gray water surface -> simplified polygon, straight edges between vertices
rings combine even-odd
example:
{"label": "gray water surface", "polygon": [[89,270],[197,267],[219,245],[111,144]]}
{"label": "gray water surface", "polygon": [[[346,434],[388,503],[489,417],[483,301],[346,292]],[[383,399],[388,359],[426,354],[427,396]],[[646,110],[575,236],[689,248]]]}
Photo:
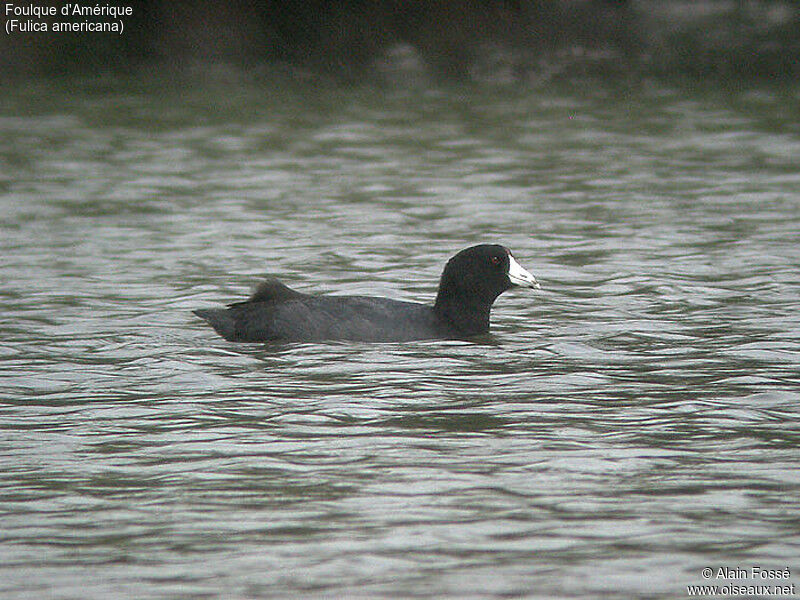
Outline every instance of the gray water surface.
{"label": "gray water surface", "polygon": [[[279,76],[210,75],[175,83],[146,78],[44,81],[5,92],[0,101],[0,594],[4,598],[569,597],[684,598],[689,584],[727,583],[700,577],[703,567],[791,568],[791,583],[800,584],[800,96],[796,90],[703,93],[666,85],[514,87],[350,86]],[[263,275],[275,275],[300,291],[365,294],[431,302],[443,264],[457,250],[481,242],[503,242],[541,282],[543,291],[510,290],[495,303],[491,341],[466,343],[235,345],[218,337],[190,311],[242,299]]]}

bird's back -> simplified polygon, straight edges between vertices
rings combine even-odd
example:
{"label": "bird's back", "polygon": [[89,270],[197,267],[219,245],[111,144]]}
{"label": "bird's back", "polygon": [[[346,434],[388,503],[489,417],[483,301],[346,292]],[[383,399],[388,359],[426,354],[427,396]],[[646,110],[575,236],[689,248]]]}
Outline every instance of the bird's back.
{"label": "bird's back", "polygon": [[436,317],[432,307],[422,304],[362,296],[315,296],[298,293],[274,280],[263,283],[249,301],[234,304],[226,309],[202,309],[194,312],[211,324],[218,333],[228,340],[241,342],[342,340],[375,342],[405,341],[449,336],[447,329]]}

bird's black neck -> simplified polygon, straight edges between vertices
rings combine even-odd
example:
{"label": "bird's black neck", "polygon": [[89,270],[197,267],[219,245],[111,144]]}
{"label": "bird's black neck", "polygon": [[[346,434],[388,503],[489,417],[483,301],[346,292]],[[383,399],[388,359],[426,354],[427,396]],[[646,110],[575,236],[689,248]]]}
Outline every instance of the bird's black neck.
{"label": "bird's black neck", "polygon": [[484,298],[471,297],[467,294],[459,293],[455,290],[444,291],[440,288],[434,307],[434,311],[439,319],[449,326],[456,330],[459,336],[468,337],[487,334],[489,330],[491,305],[494,299],[488,301]]}

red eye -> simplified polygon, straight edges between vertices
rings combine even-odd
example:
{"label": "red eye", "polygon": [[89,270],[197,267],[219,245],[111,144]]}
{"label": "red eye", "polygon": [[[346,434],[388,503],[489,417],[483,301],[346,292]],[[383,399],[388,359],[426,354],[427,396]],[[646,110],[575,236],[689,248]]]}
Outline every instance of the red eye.
{"label": "red eye", "polygon": [[493,255],[491,258],[491,260],[492,264],[497,265],[499,265],[501,261],[501,259],[499,256]]}

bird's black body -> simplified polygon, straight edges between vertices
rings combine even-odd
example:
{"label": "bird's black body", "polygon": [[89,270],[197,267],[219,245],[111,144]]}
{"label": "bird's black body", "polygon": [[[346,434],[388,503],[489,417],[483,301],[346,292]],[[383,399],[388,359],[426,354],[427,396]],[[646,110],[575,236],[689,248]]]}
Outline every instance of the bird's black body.
{"label": "bird's black body", "polygon": [[364,296],[310,295],[296,292],[274,279],[264,281],[247,301],[236,303],[224,309],[201,309],[193,312],[210,323],[215,330],[227,340],[236,342],[345,340],[373,342],[399,342],[424,339],[462,339],[488,333],[490,307],[498,295],[512,286],[511,269],[518,279],[514,284],[534,287],[536,281],[515,262],[506,248],[494,245],[480,245],[461,251],[449,261],[442,276],[436,302],[433,306],[417,303]]}
{"label": "bird's black body", "polygon": [[[258,298],[235,304],[226,309],[207,309],[194,312],[208,321],[221,336],[230,341],[251,342],[274,340],[292,341],[353,340],[374,342],[389,341],[404,341],[434,337],[453,337],[454,333],[437,320],[431,307],[423,304],[397,301],[391,299],[360,296],[318,296],[295,293],[277,300],[264,293]],[[290,291],[274,279],[260,288],[267,291],[281,286]],[[394,318],[399,312],[404,316],[399,322]]]}

